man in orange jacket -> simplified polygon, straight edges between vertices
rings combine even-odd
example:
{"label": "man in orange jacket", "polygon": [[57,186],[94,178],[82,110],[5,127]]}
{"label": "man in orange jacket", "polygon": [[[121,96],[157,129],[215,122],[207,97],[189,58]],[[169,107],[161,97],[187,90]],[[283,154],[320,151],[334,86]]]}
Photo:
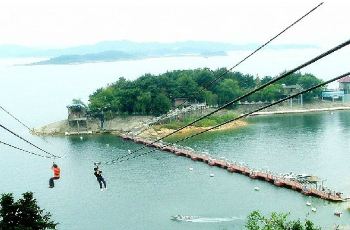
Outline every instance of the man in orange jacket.
{"label": "man in orange jacket", "polygon": [[58,180],[60,177],[60,169],[57,165],[57,164],[54,163],[52,167],[53,173],[53,177],[50,178],[49,183],[49,188],[53,188],[54,186],[54,180]]}

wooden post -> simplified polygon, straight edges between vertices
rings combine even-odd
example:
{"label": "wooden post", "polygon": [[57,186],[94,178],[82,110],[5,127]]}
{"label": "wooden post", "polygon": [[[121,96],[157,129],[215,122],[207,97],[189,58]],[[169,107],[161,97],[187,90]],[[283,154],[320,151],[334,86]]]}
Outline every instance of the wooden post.
{"label": "wooden post", "polygon": [[79,128],[79,121],[77,119],[77,123],[78,133],[78,135],[80,131]]}

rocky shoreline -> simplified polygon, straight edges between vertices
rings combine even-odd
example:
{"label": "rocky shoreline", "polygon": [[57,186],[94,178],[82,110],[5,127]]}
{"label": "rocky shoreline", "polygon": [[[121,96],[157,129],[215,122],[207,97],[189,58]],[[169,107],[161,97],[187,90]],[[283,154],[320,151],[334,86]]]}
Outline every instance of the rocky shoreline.
{"label": "rocky shoreline", "polygon": [[[101,124],[99,119],[91,118],[87,119],[87,127],[81,127],[79,131],[82,134],[87,133],[91,134],[100,133],[116,133],[114,134],[129,132],[141,125],[143,123],[153,118],[152,116],[119,116],[115,118],[104,122],[103,129],[101,129]],[[56,122],[40,127],[33,129],[32,133],[36,135],[68,135],[71,133],[78,134],[78,130],[77,127],[70,127],[67,120],[68,119]]]}

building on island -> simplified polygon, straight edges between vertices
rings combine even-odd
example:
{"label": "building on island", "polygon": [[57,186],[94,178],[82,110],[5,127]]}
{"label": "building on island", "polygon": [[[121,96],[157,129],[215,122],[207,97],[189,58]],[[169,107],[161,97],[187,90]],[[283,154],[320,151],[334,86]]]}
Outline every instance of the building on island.
{"label": "building on island", "polygon": [[336,100],[340,100],[344,101],[344,91],[336,90],[338,91],[332,90],[326,90],[322,92],[322,100],[330,100],[334,101]]}
{"label": "building on island", "polygon": [[350,94],[350,76],[347,76],[338,80],[339,84],[339,90],[345,91],[344,92],[344,94]]}
{"label": "building on island", "polygon": [[82,129],[86,130],[87,128],[87,110],[86,106],[80,103],[75,103],[77,104],[72,104],[67,106],[68,112],[68,122],[69,126],[73,128],[77,128],[78,134]]}
{"label": "building on island", "polygon": [[189,105],[189,103],[187,99],[188,98],[175,98],[174,101],[174,107],[178,108],[179,107],[184,107]]}
{"label": "building on island", "polygon": [[[283,96],[290,96],[298,93],[304,90],[303,89],[300,85],[297,84],[295,85],[288,85],[282,84],[283,92]],[[293,98],[289,99],[291,108],[293,105],[293,99],[295,102],[295,100],[302,105],[303,105],[303,96],[301,93],[300,96],[297,98]]]}
{"label": "building on island", "polygon": [[337,90],[327,89],[322,92],[322,100],[326,100],[339,101],[346,102],[350,101],[350,76],[346,76],[338,80],[339,86]]}

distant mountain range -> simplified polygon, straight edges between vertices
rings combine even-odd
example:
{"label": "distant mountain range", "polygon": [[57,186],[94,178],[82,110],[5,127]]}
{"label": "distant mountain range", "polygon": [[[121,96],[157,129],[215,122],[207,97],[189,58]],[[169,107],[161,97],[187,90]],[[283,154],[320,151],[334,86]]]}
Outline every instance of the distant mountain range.
{"label": "distant mountain range", "polygon": [[[85,45],[59,49],[48,49],[34,48],[15,45],[0,45],[0,58],[9,58],[38,57],[47,58],[47,60],[31,63],[33,65],[58,64],[75,64],[91,62],[101,62],[150,58],[155,57],[180,56],[186,56],[190,55],[197,56],[219,56],[226,55],[228,51],[241,50],[252,50],[258,47],[258,44],[239,44],[241,45],[227,43],[199,41],[189,41],[169,43],[150,42],[146,43],[142,43],[127,41],[105,41],[90,45]],[[299,49],[318,48],[314,45],[304,44],[285,44],[281,45],[273,45],[266,47],[270,49]]]}

